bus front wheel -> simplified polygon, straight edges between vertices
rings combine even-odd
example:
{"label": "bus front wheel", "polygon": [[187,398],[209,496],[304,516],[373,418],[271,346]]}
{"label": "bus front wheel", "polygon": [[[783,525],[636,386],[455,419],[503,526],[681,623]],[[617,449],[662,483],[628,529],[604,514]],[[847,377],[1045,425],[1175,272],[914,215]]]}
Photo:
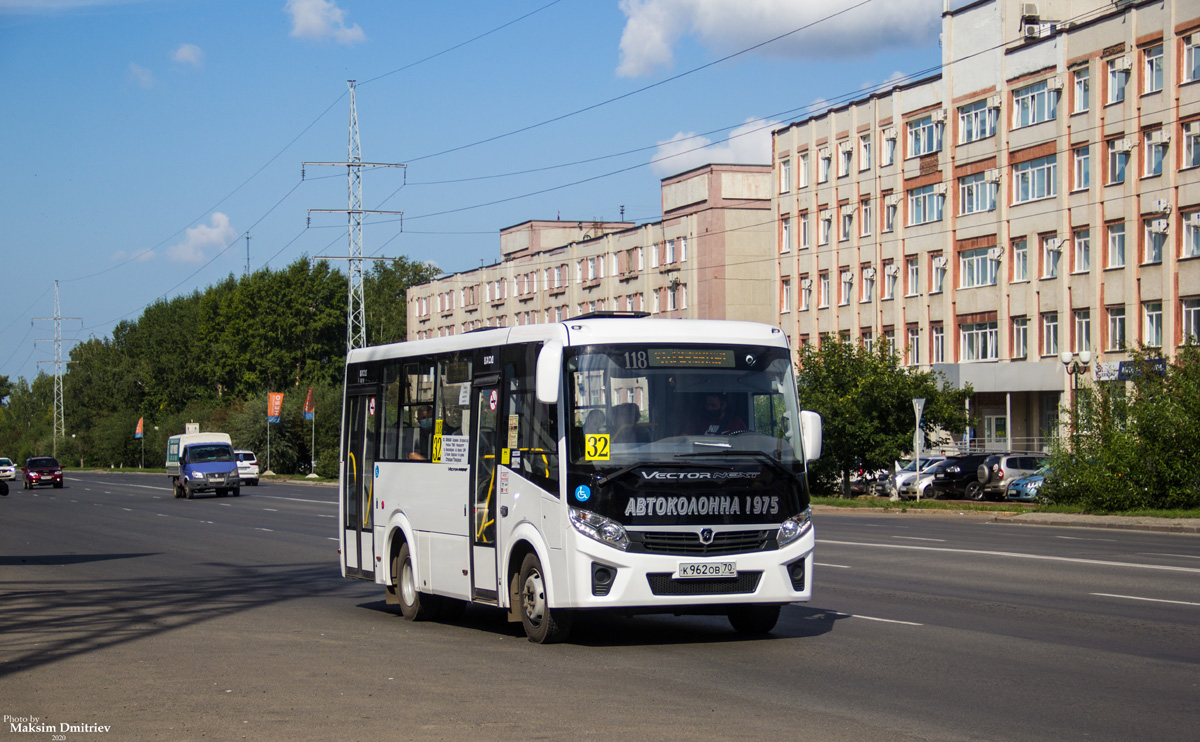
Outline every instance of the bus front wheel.
{"label": "bus front wheel", "polygon": [[417,589],[414,572],[411,561],[409,546],[406,542],[401,547],[393,562],[392,573],[396,592],[403,617],[409,621],[419,621],[431,618],[433,600],[431,596],[422,595]]}
{"label": "bus front wheel", "polygon": [[530,553],[524,558],[518,577],[518,595],[520,603],[522,625],[530,641],[536,643],[557,643],[565,640],[570,633],[572,613],[564,609],[551,609],[548,602],[546,583],[540,561],[536,554]]}
{"label": "bus front wheel", "polygon": [[737,632],[746,635],[764,635],[770,633],[777,623],[780,613],[780,605],[743,605],[730,609],[728,616],[730,623]]}

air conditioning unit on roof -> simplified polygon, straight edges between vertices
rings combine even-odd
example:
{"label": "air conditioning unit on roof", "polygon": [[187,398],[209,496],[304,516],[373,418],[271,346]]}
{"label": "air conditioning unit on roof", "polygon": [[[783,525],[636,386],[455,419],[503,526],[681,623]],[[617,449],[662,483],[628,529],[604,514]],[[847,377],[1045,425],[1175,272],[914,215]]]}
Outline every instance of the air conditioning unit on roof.
{"label": "air conditioning unit on roof", "polygon": [[1040,13],[1038,3],[1022,3],[1021,10],[1022,18],[1029,19],[1040,20]]}
{"label": "air conditioning unit on roof", "polygon": [[1023,24],[1023,37],[1027,40],[1032,40],[1041,38],[1041,28],[1040,24],[1034,23]]}

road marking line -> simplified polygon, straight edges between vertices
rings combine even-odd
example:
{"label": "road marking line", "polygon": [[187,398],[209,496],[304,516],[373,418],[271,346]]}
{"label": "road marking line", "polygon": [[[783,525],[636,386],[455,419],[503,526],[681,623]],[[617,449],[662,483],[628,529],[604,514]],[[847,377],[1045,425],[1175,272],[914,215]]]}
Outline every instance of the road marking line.
{"label": "road marking line", "polygon": [[273,512],[278,512],[278,510],[277,509],[269,508],[263,508],[264,511]]}
{"label": "road marking line", "polygon": [[930,542],[939,542],[943,543],[946,542],[946,539],[927,538],[918,537],[898,536],[893,536],[893,538],[910,540],[914,540]]}
{"label": "road marking line", "polygon": [[843,568],[848,569],[852,567],[845,565],[840,565],[834,564],[813,562],[815,566],[835,568]]}
{"label": "road marking line", "polygon": [[1056,538],[1066,540],[1089,541],[1116,542],[1118,541],[1114,539],[1089,538],[1085,538],[1064,536],[1056,536]]}
{"label": "road marking line", "polygon": [[1159,553],[1145,552],[1141,555],[1153,555],[1174,557],[1181,558],[1196,559],[1200,559],[1200,556],[1196,555],[1175,554],[1171,553]]}
{"label": "road marking line", "polygon": [[340,541],[340,539],[338,538],[331,537],[327,537],[327,540]]}
{"label": "road marking line", "polygon": [[264,499],[273,499],[316,504],[331,505],[336,505],[336,502],[325,501],[321,501],[299,498],[265,495],[258,496]]}
{"label": "road marking line", "polygon": [[1156,570],[1193,573],[1200,573],[1200,568],[1193,568],[1164,565],[1155,565],[1099,560],[1008,552],[983,550],[959,549],[943,547],[932,547],[912,545],[880,544],[817,539],[820,543],[853,546],[861,546],[878,548],[928,551],[1036,560],[1051,561]]}
{"label": "road marking line", "polygon": [[1121,595],[1101,593],[1090,593],[1090,595],[1097,596],[1151,602],[1171,604],[1193,606],[1200,607],[1200,603],[1194,602],[1159,599],[1144,597]]}
{"label": "road marking line", "polygon": [[[109,486],[130,487],[135,488],[150,489],[162,491],[170,491],[170,487],[153,486],[149,485],[129,484],[106,482],[95,482],[101,484],[106,484]],[[88,480],[92,482],[97,480]]]}
{"label": "road marking line", "polygon": [[219,505],[228,507],[232,507],[233,506],[229,503],[218,503]]}
{"label": "road marking line", "polygon": [[268,532],[273,532],[273,529],[264,528],[258,527],[254,530],[258,530]]}
{"label": "road marking line", "polygon": [[157,515],[160,517],[168,517],[167,515],[162,513],[159,513],[155,515]]}
{"label": "road marking line", "polygon": [[335,518],[338,516],[331,514],[318,514],[317,517],[330,518]]}
{"label": "road marking line", "polygon": [[835,615],[846,617],[850,617],[879,622],[891,623],[912,626],[924,626],[924,624],[906,621],[867,616],[856,614],[851,614],[834,611],[827,611]]}
{"label": "road marking line", "polygon": [[131,509],[127,508],[121,508],[125,511],[129,512],[133,512]]}

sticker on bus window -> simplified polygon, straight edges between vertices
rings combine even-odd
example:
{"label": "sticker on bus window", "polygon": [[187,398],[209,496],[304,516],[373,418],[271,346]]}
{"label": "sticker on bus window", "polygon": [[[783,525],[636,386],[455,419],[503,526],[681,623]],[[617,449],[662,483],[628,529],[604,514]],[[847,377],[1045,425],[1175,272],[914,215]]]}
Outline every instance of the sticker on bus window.
{"label": "sticker on bus window", "polygon": [[610,436],[602,434],[585,436],[585,459],[590,461],[599,460],[610,460]]}
{"label": "sticker on bus window", "polygon": [[442,445],[443,437],[440,432],[434,434],[432,441],[432,450],[431,461],[435,463],[440,463],[442,456]]}
{"label": "sticker on bus window", "polygon": [[503,448],[501,452],[501,464],[506,466],[510,465],[511,458],[510,457],[510,448]]}
{"label": "sticker on bus window", "polygon": [[509,416],[508,423],[508,448],[518,448],[518,437],[519,415],[514,414]]}

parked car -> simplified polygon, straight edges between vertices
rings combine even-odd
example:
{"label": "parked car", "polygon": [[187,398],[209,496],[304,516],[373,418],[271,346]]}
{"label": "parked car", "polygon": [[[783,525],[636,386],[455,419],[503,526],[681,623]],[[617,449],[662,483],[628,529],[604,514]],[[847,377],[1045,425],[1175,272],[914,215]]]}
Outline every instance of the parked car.
{"label": "parked car", "polygon": [[1006,497],[1009,501],[1032,502],[1037,500],[1040,489],[1050,472],[1049,466],[1044,466],[1032,474],[1012,480],[1007,486]]}
{"label": "parked car", "polygon": [[16,480],[16,466],[10,459],[0,457],[0,480]]}
{"label": "parked car", "polygon": [[977,477],[984,487],[984,496],[988,498],[1003,499],[1006,495],[1007,485],[1011,480],[1032,474],[1044,465],[1046,457],[1041,455],[1021,454],[995,454],[988,457],[977,469]]}
{"label": "parked car", "polygon": [[919,493],[920,498],[928,497],[928,488],[932,480],[934,471],[938,464],[943,462],[946,458],[938,456],[920,460],[922,469],[919,483],[916,472],[908,466],[895,476],[896,485],[895,490],[900,499],[916,499]]}
{"label": "parked car", "polygon": [[978,479],[977,467],[988,458],[988,454],[968,454],[946,459],[935,467],[931,485],[933,496],[937,498],[983,500],[983,485]]}
{"label": "parked car", "polygon": [[252,451],[244,450],[236,450],[234,452],[237,463],[239,478],[241,482],[253,486],[257,486],[259,482],[259,476],[260,472],[258,462],[255,455]]}
{"label": "parked car", "polygon": [[41,485],[51,485],[55,488],[63,488],[63,474],[61,465],[53,457],[31,457],[26,460],[23,470],[23,489],[29,489]]}

